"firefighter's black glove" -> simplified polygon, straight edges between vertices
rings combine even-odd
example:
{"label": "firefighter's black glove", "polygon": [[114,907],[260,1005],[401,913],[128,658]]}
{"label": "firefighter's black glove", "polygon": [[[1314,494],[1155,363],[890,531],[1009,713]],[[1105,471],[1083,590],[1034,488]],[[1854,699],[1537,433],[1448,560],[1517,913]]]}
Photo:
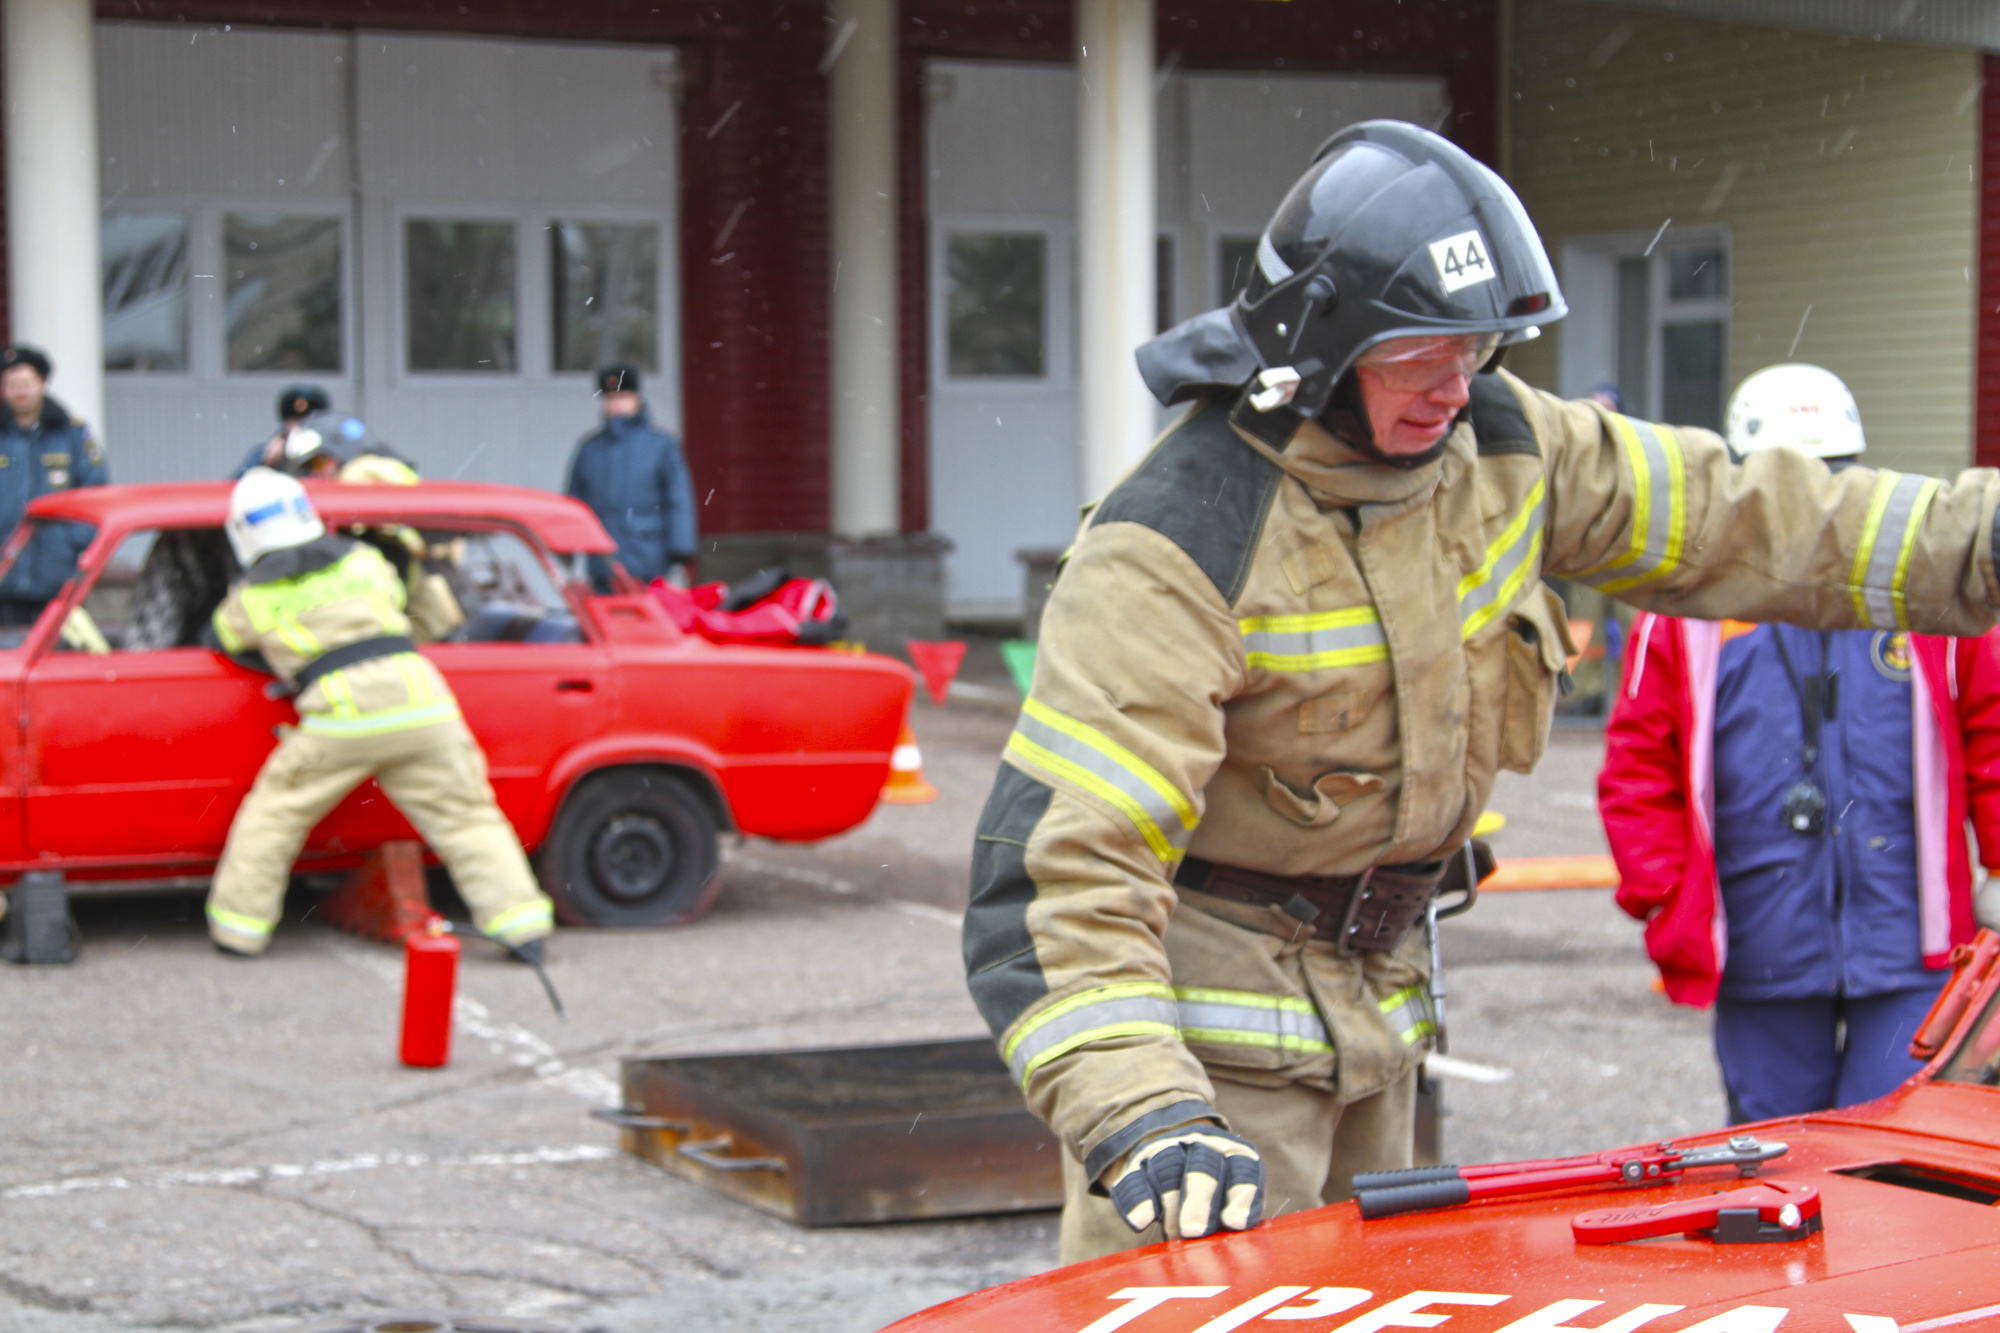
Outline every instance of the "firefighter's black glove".
{"label": "firefighter's black glove", "polygon": [[1108,1187],[1111,1200],[1129,1227],[1137,1233],[1162,1219],[1166,1237],[1193,1239],[1221,1229],[1246,1230],[1260,1222],[1265,1182],[1264,1164],[1252,1144],[1208,1122],[1173,1129],[1141,1144],[1131,1152]]}

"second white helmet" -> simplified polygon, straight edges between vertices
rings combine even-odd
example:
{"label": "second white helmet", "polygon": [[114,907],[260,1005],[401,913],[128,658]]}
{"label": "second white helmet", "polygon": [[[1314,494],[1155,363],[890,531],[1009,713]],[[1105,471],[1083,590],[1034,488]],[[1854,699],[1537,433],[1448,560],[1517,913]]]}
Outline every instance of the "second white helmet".
{"label": "second white helmet", "polygon": [[1791,448],[1819,458],[1849,457],[1864,452],[1865,440],[1855,400],[1841,378],[1822,368],[1805,364],[1780,364],[1761,369],[1742,381],[1729,402],[1724,433],[1731,448],[1740,455],[1775,447]]}
{"label": "second white helmet", "polygon": [[236,556],[246,568],[261,556],[273,551],[302,545],[323,536],[326,530],[299,481],[272,469],[259,467],[247,471],[233,489],[225,531]]}

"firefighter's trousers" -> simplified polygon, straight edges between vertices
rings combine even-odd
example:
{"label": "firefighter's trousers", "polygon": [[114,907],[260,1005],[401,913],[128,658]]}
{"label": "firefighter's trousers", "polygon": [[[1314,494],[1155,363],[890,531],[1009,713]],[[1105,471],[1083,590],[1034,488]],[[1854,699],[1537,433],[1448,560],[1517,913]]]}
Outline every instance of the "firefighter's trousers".
{"label": "firefighter's trousers", "polygon": [[552,904],[538,887],[516,836],[494,801],[482,752],[461,719],[370,735],[331,735],[302,728],[291,732],[268,758],[236,816],[207,901],[212,938],[233,951],[262,953],[280,916],[290,871],[310,830],[350,792],[370,776],[446,865],[481,931],[511,945],[548,935],[552,927]]}
{"label": "firefighter's trousers", "polygon": [[[1342,1105],[1333,1092],[1298,1083],[1271,1088],[1229,1081],[1224,1072],[1210,1066],[1216,1109],[1228,1118],[1232,1131],[1256,1146],[1266,1169],[1265,1219],[1351,1198],[1351,1177],[1358,1172],[1406,1168],[1412,1165],[1416,1079],[1415,1068],[1379,1093]],[[1159,1242],[1165,1237],[1158,1221],[1141,1234],[1132,1232],[1106,1198],[1091,1193],[1080,1164],[1064,1152],[1065,1199],[1060,1228],[1060,1261],[1066,1264]]]}

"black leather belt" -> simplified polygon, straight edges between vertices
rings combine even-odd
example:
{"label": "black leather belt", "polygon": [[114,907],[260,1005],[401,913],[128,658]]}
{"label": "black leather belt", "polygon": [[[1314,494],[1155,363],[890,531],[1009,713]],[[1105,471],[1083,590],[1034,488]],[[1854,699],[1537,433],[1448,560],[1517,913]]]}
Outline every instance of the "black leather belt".
{"label": "black leather belt", "polygon": [[1376,867],[1352,876],[1282,876],[1185,857],[1175,874],[1176,885],[1233,901],[1277,908],[1310,928],[1316,937],[1333,942],[1342,954],[1393,951],[1423,918],[1449,868],[1463,859]]}
{"label": "black leather belt", "polygon": [[330,650],[304,665],[292,680],[291,685],[293,694],[302,693],[323,676],[377,658],[416,651],[416,644],[410,637],[401,635],[386,635],[353,642]]}

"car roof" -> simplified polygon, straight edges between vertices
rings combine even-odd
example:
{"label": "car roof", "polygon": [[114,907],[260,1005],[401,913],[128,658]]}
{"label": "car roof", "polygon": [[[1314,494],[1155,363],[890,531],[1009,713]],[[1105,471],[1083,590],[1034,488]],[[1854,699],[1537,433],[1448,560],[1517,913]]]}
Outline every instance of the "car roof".
{"label": "car roof", "polygon": [[[589,508],[573,498],[535,489],[483,483],[426,481],[414,487],[317,481],[305,483],[307,491],[323,519],[333,526],[420,523],[427,520],[502,519],[529,528],[552,552],[610,554],[617,548]],[[31,517],[80,521],[101,527],[221,527],[226,517],[233,483],[225,480],[77,488],[36,497],[26,509]]]}

